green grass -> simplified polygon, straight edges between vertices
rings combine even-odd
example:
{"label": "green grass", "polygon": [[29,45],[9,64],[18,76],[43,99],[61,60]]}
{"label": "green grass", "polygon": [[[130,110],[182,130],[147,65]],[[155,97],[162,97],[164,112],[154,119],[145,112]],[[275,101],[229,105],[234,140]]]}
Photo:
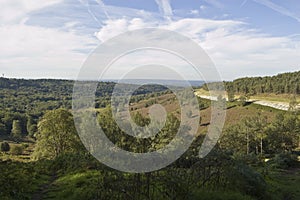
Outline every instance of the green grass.
{"label": "green grass", "polygon": [[299,169],[295,169],[276,171],[271,172],[269,176],[266,178],[268,185],[268,192],[270,196],[271,199],[278,200],[286,199],[291,200],[296,200],[300,199],[300,169],[298,168]]}
{"label": "green grass", "polygon": [[190,195],[192,196],[187,199],[192,200],[229,200],[252,200],[255,199],[249,196],[245,195],[244,195],[240,193],[232,191],[212,191],[200,190]]}
{"label": "green grass", "polygon": [[100,173],[99,171],[92,170],[88,170],[90,171],[74,173],[65,175],[58,178],[49,189],[49,193],[47,194],[45,199],[49,199],[66,200],[70,199],[71,200],[79,200],[86,199],[84,200],[93,199],[97,194],[97,190],[98,184],[97,184]]}
{"label": "green grass", "polygon": [[[250,95],[250,99],[260,100],[265,101],[278,102],[289,103],[292,96],[293,95],[287,94],[281,94],[267,93],[265,94],[259,94],[251,96]],[[198,95],[203,95],[208,96],[210,95],[209,91],[207,91],[203,89],[198,89],[194,92]],[[240,94],[236,94],[235,97],[235,99],[237,99],[242,95]],[[298,94],[296,98],[299,103],[300,101],[300,97]]]}

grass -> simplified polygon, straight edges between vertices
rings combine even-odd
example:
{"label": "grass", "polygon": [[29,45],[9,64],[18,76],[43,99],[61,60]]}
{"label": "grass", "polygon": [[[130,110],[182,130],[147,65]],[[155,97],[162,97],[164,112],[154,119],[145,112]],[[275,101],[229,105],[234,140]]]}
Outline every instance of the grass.
{"label": "grass", "polygon": [[[20,142],[16,142],[8,139],[7,137],[6,140],[0,140],[0,143],[5,142],[7,142],[10,146],[10,151],[8,152],[0,152],[0,160],[7,161],[5,160],[9,160],[19,162],[30,162],[31,160],[31,155],[33,151],[34,147],[34,143],[30,141],[26,140]],[[11,152],[16,146],[21,147],[23,150],[21,154],[17,155]]]}
{"label": "grass", "polygon": [[[291,94],[282,94],[268,93],[266,94],[259,94],[250,96],[250,99],[257,100],[267,101],[276,102],[289,103],[292,96]],[[209,91],[207,91],[201,88],[202,89],[198,89],[195,91],[196,95],[201,95],[210,96],[210,95]],[[300,102],[300,95],[298,95],[296,96],[297,102]],[[235,99],[237,99],[242,95],[240,94],[236,94],[235,97]],[[227,95],[226,96],[227,98]]]}
{"label": "grass", "polygon": [[210,95],[209,91],[203,90],[205,89],[199,88],[201,89],[198,89],[195,91],[196,95],[202,95],[209,96]]}
{"label": "grass", "polygon": [[[228,109],[226,111],[226,116],[224,128],[225,128],[229,127],[238,123],[242,120],[247,117],[252,117],[258,115],[256,114],[261,112],[262,116],[266,116],[268,121],[270,122],[275,119],[275,118],[278,113],[284,112],[286,111],[282,111],[269,107],[267,107],[255,104],[250,104],[246,106],[240,106],[237,102],[233,103],[228,102],[227,105]],[[210,123],[211,117],[211,110],[212,109],[208,108],[200,111],[201,121],[201,125],[199,128],[199,132],[201,133],[205,133]]]}
{"label": "grass", "polygon": [[269,186],[268,191],[269,194],[271,199],[278,200],[285,199],[292,200],[296,200],[300,199],[300,168],[293,168],[295,169],[283,170],[279,170],[270,172],[270,174],[266,179]]}
{"label": "grass", "polygon": [[213,200],[253,200],[253,198],[249,196],[241,194],[237,192],[231,191],[210,191],[200,190],[190,195],[192,196],[187,199],[192,200],[208,200],[206,199]]}
{"label": "grass", "polygon": [[89,171],[74,173],[65,175],[60,177],[52,184],[51,188],[49,188],[49,192],[46,196],[45,199],[46,199],[69,200],[67,199],[74,200],[91,199],[96,196],[98,184],[97,184],[99,176],[100,176],[100,172],[95,170],[89,170]]}
{"label": "grass", "polygon": [[[263,94],[251,96],[251,99],[260,100],[269,101],[278,102],[289,103],[292,96],[293,95],[287,94],[277,94],[272,93],[268,94]],[[299,103],[300,101],[300,97],[299,94],[296,98]]]}
{"label": "grass", "polygon": [[[250,104],[246,106],[240,106],[238,102],[227,102],[226,119],[224,128],[234,125],[238,123],[246,117],[256,116],[258,112],[262,114],[262,115],[267,117],[268,121],[274,120],[276,115],[281,112],[285,112],[286,111],[281,111],[274,108],[264,106],[255,104]],[[166,94],[158,97],[157,100],[157,104],[161,104],[165,108],[168,113],[172,113],[180,119],[180,107],[178,104],[177,100],[174,100],[174,95],[170,94]],[[204,134],[206,133],[211,120],[211,108],[207,108],[200,111],[201,121],[201,125],[198,131],[199,134]],[[131,114],[137,112],[141,112],[143,116],[148,116],[150,106],[146,108],[145,105],[147,102],[155,100],[151,97],[150,99],[141,101],[137,103],[132,104],[131,107],[132,109]],[[200,92],[206,95],[210,93],[202,89],[199,89]],[[208,100],[203,99],[204,102]]]}

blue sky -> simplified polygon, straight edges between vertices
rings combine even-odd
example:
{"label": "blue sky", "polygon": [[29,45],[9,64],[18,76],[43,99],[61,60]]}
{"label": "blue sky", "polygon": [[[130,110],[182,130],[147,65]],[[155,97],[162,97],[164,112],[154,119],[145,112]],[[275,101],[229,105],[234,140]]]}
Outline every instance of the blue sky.
{"label": "blue sky", "polygon": [[[245,76],[271,75],[289,71],[296,71],[300,69],[300,1],[296,0],[181,0],[59,0],[46,1],[26,0],[1,0],[0,17],[0,38],[1,42],[0,73],[8,77],[29,78],[62,78],[75,79],[82,65],[92,51],[101,43],[121,33],[141,28],[154,27],[175,31],[191,38],[203,48],[214,62],[223,79],[228,80]],[[171,61],[169,65],[176,65]],[[189,79],[195,79],[191,75]]]}

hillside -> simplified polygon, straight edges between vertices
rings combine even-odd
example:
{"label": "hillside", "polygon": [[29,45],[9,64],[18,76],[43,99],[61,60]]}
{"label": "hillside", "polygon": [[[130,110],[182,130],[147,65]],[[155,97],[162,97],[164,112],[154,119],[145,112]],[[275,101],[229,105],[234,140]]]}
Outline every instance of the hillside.
{"label": "hillside", "polygon": [[[198,133],[190,147],[181,157],[169,166],[154,172],[136,174],[121,172],[106,166],[91,156],[81,144],[74,126],[70,107],[72,87],[72,81],[56,80],[30,80],[2,79],[1,100],[8,108],[2,107],[0,114],[0,128],[1,138],[0,167],[1,171],[0,182],[3,186],[0,192],[0,196],[4,199],[115,199],[187,199],[215,199],[299,199],[300,194],[296,186],[300,184],[298,158],[293,152],[298,148],[300,124],[299,115],[254,104],[250,102],[242,105],[239,101],[227,102],[227,114],[222,136],[210,154],[204,158],[199,158],[198,153],[210,123],[211,113],[210,100],[198,98],[201,116]],[[164,88],[156,86],[146,86],[137,91],[130,101],[130,109],[133,120],[142,126],[146,125],[150,122],[149,115],[149,108],[156,103],[163,106],[169,114],[164,128],[151,138],[137,139],[125,133],[113,119],[110,104],[110,93],[113,87],[113,83],[99,83],[97,99],[97,120],[108,138],[117,146],[127,151],[138,153],[144,153],[160,149],[172,141],[180,123],[180,108],[176,97]],[[56,155],[56,147],[62,145],[65,150]]]}
{"label": "hillside", "polygon": [[[256,104],[260,105],[274,108],[286,111],[290,109],[292,104],[293,109],[300,109],[299,101],[300,103],[300,71],[298,72],[280,74],[275,76],[257,77],[249,77],[237,79],[231,82],[224,82],[226,93],[224,97],[230,101],[239,100],[242,98],[247,101]],[[209,87],[217,89],[215,90],[221,89],[219,85],[221,83],[214,82],[203,85],[200,89],[196,89],[195,94],[202,98],[211,99],[215,99],[218,97],[211,97],[208,91]]]}
{"label": "hillside", "polygon": [[[5,136],[10,134],[14,122],[19,121],[21,128],[22,135],[30,135],[34,134],[38,120],[46,111],[61,108],[71,109],[73,87],[74,81],[68,80],[42,79],[36,80],[16,79],[0,78],[0,136]],[[110,104],[110,96],[116,83],[110,82],[99,82],[96,94],[96,100],[95,104],[96,108],[103,108]],[[166,91],[165,87],[157,85],[147,85],[139,88],[134,94],[131,101],[137,101],[147,95]],[[32,127],[32,131],[30,131],[29,127]]]}
{"label": "hillside", "polygon": [[[224,82],[227,91],[232,91],[236,93],[251,94],[249,95],[266,94],[270,93],[273,94],[300,94],[300,71],[296,72],[286,73],[275,75],[276,76],[254,77],[250,77],[240,78],[235,80],[231,82]],[[207,90],[207,85],[203,85],[203,89]],[[211,84],[218,84],[216,83],[208,83]]]}

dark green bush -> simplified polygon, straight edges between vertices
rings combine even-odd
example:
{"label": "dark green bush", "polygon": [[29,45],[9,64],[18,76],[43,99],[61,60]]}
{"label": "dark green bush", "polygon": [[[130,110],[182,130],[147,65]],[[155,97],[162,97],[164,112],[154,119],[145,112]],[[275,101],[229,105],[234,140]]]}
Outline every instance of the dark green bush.
{"label": "dark green bush", "polygon": [[10,147],[9,143],[5,142],[4,142],[2,143],[1,144],[1,150],[2,152],[6,152],[10,151]]}
{"label": "dark green bush", "polygon": [[297,155],[290,153],[279,153],[281,154],[276,154],[275,157],[270,160],[269,163],[271,166],[271,167],[279,169],[286,169],[294,166],[297,165]]}
{"label": "dark green bush", "polygon": [[228,169],[228,180],[230,181],[230,185],[231,189],[235,189],[244,194],[250,195],[255,197],[257,198],[261,198],[266,195],[265,194],[266,188],[266,183],[264,179],[260,174],[250,167],[242,163],[237,163],[237,164],[233,166],[229,171]]}

